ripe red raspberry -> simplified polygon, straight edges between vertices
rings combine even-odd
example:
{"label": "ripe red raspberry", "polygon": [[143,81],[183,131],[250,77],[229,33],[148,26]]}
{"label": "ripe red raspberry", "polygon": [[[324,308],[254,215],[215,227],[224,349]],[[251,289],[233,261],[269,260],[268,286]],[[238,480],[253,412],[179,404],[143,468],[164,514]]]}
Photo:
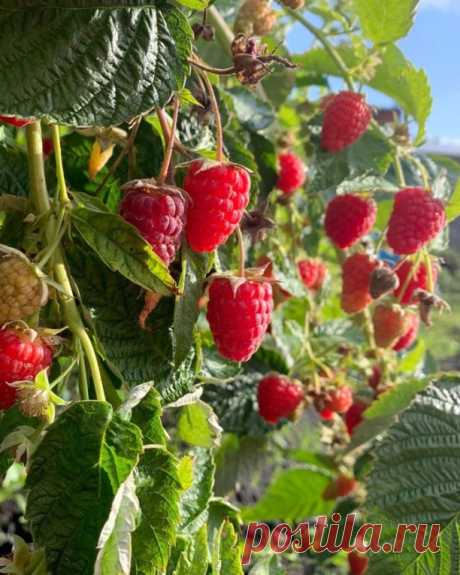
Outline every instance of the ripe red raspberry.
{"label": "ripe red raspberry", "polygon": [[182,234],[186,219],[186,206],[185,201],[178,189],[167,186],[157,186],[146,180],[138,180],[126,184],[123,188],[125,195],[120,205],[120,215],[137,229],[159,257],[168,265],[174,260],[177,250],[180,246]]}
{"label": "ripe red raspberry", "polygon": [[322,148],[330,152],[337,152],[356,142],[365,132],[371,120],[372,114],[370,109],[362,95],[347,91],[343,91],[330,100],[325,111],[321,137],[321,144]]}
{"label": "ripe red raspberry", "polygon": [[351,388],[347,386],[342,386],[333,391],[328,401],[326,401],[323,409],[320,414],[322,418],[326,420],[331,419],[333,413],[346,413],[352,404],[353,402],[353,393]]}
{"label": "ripe red raspberry", "polygon": [[[406,305],[414,303],[413,298],[415,291],[419,289],[423,290],[427,290],[428,286],[428,276],[426,264],[421,263],[418,267],[415,273],[412,272],[414,264],[406,259],[395,271],[400,281],[399,288],[394,291],[394,295],[402,305]],[[434,262],[431,263],[433,282],[436,283],[438,277],[439,269],[438,265]],[[408,276],[412,274],[412,277],[407,285],[406,284]],[[404,289],[404,295],[399,299],[403,291]]]}
{"label": "ripe red raspberry", "polygon": [[278,156],[279,170],[277,186],[285,195],[290,195],[303,186],[306,179],[306,168],[304,163],[297,155],[292,152],[283,152]]}
{"label": "ripe red raspberry", "polygon": [[352,477],[345,475],[340,475],[334,480],[328,484],[323,492],[322,497],[325,500],[333,500],[339,497],[346,497],[354,492],[358,486],[358,482]]}
{"label": "ripe red raspberry", "polygon": [[420,323],[420,320],[418,315],[414,313],[409,313],[411,314],[407,314],[407,320],[408,326],[403,334],[392,347],[396,351],[401,351],[410,347],[415,341],[417,337]]}
{"label": "ripe red raspberry", "polygon": [[352,435],[354,430],[363,420],[363,412],[367,409],[368,405],[360,400],[356,400],[351,406],[345,415],[344,419],[348,432],[350,436]]}
{"label": "ripe red raspberry", "polygon": [[259,382],[257,394],[259,410],[261,417],[269,423],[276,424],[281,418],[291,418],[302,403],[304,399],[304,392],[302,387],[299,383],[279,374],[273,373],[267,375]]}
{"label": "ripe red raspberry", "polygon": [[375,259],[364,253],[356,253],[346,259],[342,267],[342,284],[341,305],[343,310],[347,313],[352,314],[362,312],[372,301],[372,297],[370,293],[370,283],[372,272],[379,266],[379,262]]}
{"label": "ripe red raspberry", "polygon": [[406,188],[396,194],[392,213],[389,222],[387,236],[388,243],[395,253],[402,255],[412,254],[417,252],[427,243],[436,237],[446,224],[446,217],[444,207],[441,201],[433,197],[430,192],[421,188]]}
{"label": "ripe red raspberry", "polygon": [[199,160],[192,163],[189,167],[184,183],[184,188],[191,198],[186,232],[189,245],[195,252],[210,252],[227,240],[237,227],[249,202],[249,193],[251,184],[248,172],[242,167],[230,164],[212,164],[208,165],[206,161]]}
{"label": "ripe red raspberry", "polygon": [[13,126],[17,128],[21,128],[26,126],[32,123],[33,120],[30,120],[18,118],[14,116],[8,115],[0,115],[0,122],[2,122]]}
{"label": "ripe red raspberry", "polygon": [[259,280],[255,281],[241,278],[216,278],[211,283],[209,290],[209,299],[207,317],[213,336],[219,351],[222,356],[233,361],[242,362],[248,361],[257,350],[261,343],[270,323],[273,307],[272,288],[270,283]]}
{"label": "ripe red raspberry", "polygon": [[3,410],[7,409],[15,403],[16,395],[16,389],[8,384],[20,381],[32,381],[39,372],[49,367],[52,361],[52,350],[48,344],[41,338],[31,332],[12,328],[5,328],[0,330],[0,409]]}
{"label": "ripe red raspberry", "polygon": [[409,323],[408,314],[398,305],[389,305],[381,304],[374,309],[373,320],[375,340],[378,347],[387,348],[392,347],[407,330]]}
{"label": "ripe red raspberry", "polygon": [[373,199],[367,199],[355,194],[347,194],[337,196],[329,202],[326,212],[325,221],[325,229],[328,236],[333,242],[337,246],[343,250],[353,245],[372,230],[376,220],[377,208],[376,204]]}
{"label": "ripe red raspberry", "polygon": [[369,562],[369,558],[365,555],[356,551],[351,551],[348,556],[348,560],[350,569],[350,575],[363,575],[367,571]]}
{"label": "ripe red raspberry", "polygon": [[305,260],[299,261],[297,265],[300,277],[305,286],[311,290],[314,291],[321,289],[327,275],[327,267],[320,259],[314,258],[310,258]]}

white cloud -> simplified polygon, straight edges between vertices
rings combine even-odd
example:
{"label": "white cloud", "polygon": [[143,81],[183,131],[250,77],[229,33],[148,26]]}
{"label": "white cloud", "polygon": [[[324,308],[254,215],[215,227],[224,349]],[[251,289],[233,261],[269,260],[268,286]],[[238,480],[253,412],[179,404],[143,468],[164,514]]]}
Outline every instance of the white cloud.
{"label": "white cloud", "polygon": [[446,11],[452,11],[460,9],[460,4],[459,0],[421,0],[420,4],[420,8],[428,8]]}

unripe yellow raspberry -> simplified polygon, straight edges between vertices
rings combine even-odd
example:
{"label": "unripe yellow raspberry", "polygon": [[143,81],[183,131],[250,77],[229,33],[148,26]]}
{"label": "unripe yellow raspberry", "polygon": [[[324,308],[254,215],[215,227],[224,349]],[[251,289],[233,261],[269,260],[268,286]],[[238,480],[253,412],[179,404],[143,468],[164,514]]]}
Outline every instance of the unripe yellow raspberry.
{"label": "unripe yellow raspberry", "polygon": [[46,285],[38,275],[33,266],[24,255],[13,250],[4,251],[3,248],[0,252],[0,324],[12,321],[16,321],[28,318],[41,308],[47,302],[48,291]]}
{"label": "unripe yellow raspberry", "polygon": [[237,16],[234,26],[235,33],[242,33],[248,36],[254,35],[261,36],[269,34],[274,26],[277,17],[275,12],[271,8],[268,0],[246,0],[242,5]]}

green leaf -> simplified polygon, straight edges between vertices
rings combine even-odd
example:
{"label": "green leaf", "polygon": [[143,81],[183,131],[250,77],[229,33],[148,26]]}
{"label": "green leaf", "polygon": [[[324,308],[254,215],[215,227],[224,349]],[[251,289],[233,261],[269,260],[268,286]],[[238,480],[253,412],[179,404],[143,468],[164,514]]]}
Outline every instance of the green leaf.
{"label": "green leaf", "polygon": [[316,472],[309,469],[294,468],[279,472],[260,499],[255,505],[241,509],[244,522],[257,521],[265,521],[280,520],[290,522],[302,520],[322,514],[326,514],[331,510],[333,503],[323,500],[321,496],[331,478],[329,474]]}
{"label": "green leaf", "polygon": [[241,563],[242,548],[236,531],[231,521],[225,520],[222,524],[217,536],[214,541],[212,552],[212,575],[243,575],[243,569]]}
{"label": "green leaf", "polygon": [[460,216],[460,180],[458,180],[454,191],[445,209],[446,211],[446,216],[448,221],[451,222]]}
{"label": "green leaf", "polygon": [[[26,3],[21,11],[8,10],[0,13],[0,64],[3,70],[3,89],[0,95],[0,108],[2,112],[26,116],[44,116],[63,123],[82,126],[92,125],[105,126],[114,125],[155,107],[161,107],[167,102],[173,92],[182,88],[188,71],[187,58],[190,54],[192,33],[187,19],[179,10],[167,4],[145,6],[143,2],[95,2],[56,2],[60,7],[43,7],[43,2]],[[98,10],[104,6],[123,9]],[[144,8],[126,8],[133,4]],[[105,73],[100,73],[102,61]]]}
{"label": "green leaf", "polygon": [[168,564],[168,574],[175,575],[206,575],[209,563],[208,554],[207,528],[204,524],[193,538],[188,541],[188,545],[186,547],[181,553],[175,566],[171,572]]}
{"label": "green leaf", "polygon": [[[145,443],[149,444],[139,463],[136,478],[136,493],[139,499],[142,512],[140,523],[133,535],[133,575],[161,575],[166,569],[171,551],[175,541],[177,525],[179,521],[179,500],[181,485],[178,474],[178,461],[165,447],[166,435],[161,422],[161,404],[158,394],[152,389],[132,409],[132,419],[140,428],[143,434]],[[145,388],[140,388],[140,395],[144,394]]]}
{"label": "green leaf", "polygon": [[35,544],[45,548],[48,568],[55,575],[74,574],[92,575],[97,552],[96,547],[100,533],[109,516],[113,501],[121,485],[129,476],[136,464],[142,449],[141,433],[138,427],[119,418],[108,403],[92,401],[73,403],[49,428],[34,454],[26,484],[28,495],[26,517],[30,525]]}
{"label": "green leaf", "polygon": [[275,146],[271,140],[260,134],[255,133],[251,133],[250,140],[251,147],[257,164],[257,168],[261,178],[260,191],[261,195],[261,199],[265,199],[271,191],[275,188],[278,178],[277,156]]}
{"label": "green leaf", "polygon": [[139,288],[104,266],[91,254],[84,253],[80,250],[68,250],[67,254],[71,265],[73,277],[77,283],[83,303],[96,334],[98,352],[106,361],[112,371],[129,386],[133,386],[152,381],[166,402],[171,402],[191,391],[194,375],[191,365],[193,357],[188,358],[178,369],[174,368],[172,343],[170,335],[173,312],[173,298],[163,298],[155,310],[151,315],[147,324],[148,330],[141,329],[138,323],[138,318],[143,306],[142,298],[139,298]]}
{"label": "green leaf", "polygon": [[419,0],[386,0],[383,2],[380,0],[354,0],[353,5],[358,16],[365,36],[377,44],[383,44],[395,41],[407,35],[413,24],[415,13]]}
{"label": "green leaf", "polygon": [[109,517],[101,533],[98,544],[99,550],[93,575],[130,575],[131,567],[131,535],[136,527],[136,522],[140,513],[139,501],[136,495],[134,477],[132,473],[122,485],[115,497]]}
{"label": "green leaf", "polygon": [[190,350],[193,345],[195,324],[198,318],[199,312],[198,302],[203,293],[204,282],[209,268],[209,254],[194,254],[188,247],[184,247],[182,262],[182,274],[179,287],[181,295],[176,296],[176,300],[174,312],[174,357],[175,365],[178,366],[185,360]]}
{"label": "green leaf", "polygon": [[372,419],[380,417],[396,416],[407,408],[416,395],[418,393],[426,388],[430,381],[425,378],[418,378],[406,383],[402,383],[380,395],[364,413],[365,419]]}
{"label": "green leaf", "polygon": [[[458,488],[458,475],[460,435],[460,378],[456,375],[445,375],[433,383],[424,391],[417,395],[408,409],[402,413],[383,439],[374,450],[374,466],[368,478],[367,521],[382,523],[386,526],[385,540],[394,536],[398,523],[423,524],[440,524],[442,528],[447,530],[443,536],[455,546],[458,536],[458,516],[460,512],[460,500]],[[438,571],[440,565],[458,564],[458,553],[429,558],[429,564],[436,565],[435,571],[423,571],[423,556],[417,555],[412,544],[408,536],[402,554],[380,554],[371,562],[375,563],[370,572],[380,575],[388,573],[452,573],[451,569]]]}
{"label": "green leaf", "polygon": [[203,10],[207,8],[209,3],[209,0],[177,0],[179,4],[180,4],[188,8],[196,10]]}
{"label": "green leaf", "polygon": [[195,402],[182,408],[177,425],[177,430],[179,438],[189,444],[200,447],[210,448],[219,445],[222,431],[217,417],[210,405],[200,400]]}
{"label": "green leaf", "polygon": [[227,90],[233,100],[233,104],[238,120],[246,130],[258,132],[267,128],[275,121],[275,115],[272,107],[266,102],[262,100],[253,93],[243,87],[235,87]]}
{"label": "green leaf", "polygon": [[148,290],[167,295],[176,288],[174,280],[170,275],[167,267],[150,246],[140,235],[136,229],[116,214],[81,207],[72,210],[72,220],[74,225],[83,238],[111,270],[119,272],[131,281]]}
{"label": "green leaf", "polygon": [[188,534],[192,534],[199,530],[206,521],[208,516],[208,505],[213,491],[215,467],[213,458],[212,451],[207,449],[197,448],[190,452],[193,459],[193,479],[192,486],[182,493],[180,501],[180,514],[181,518],[180,527],[181,532]]}

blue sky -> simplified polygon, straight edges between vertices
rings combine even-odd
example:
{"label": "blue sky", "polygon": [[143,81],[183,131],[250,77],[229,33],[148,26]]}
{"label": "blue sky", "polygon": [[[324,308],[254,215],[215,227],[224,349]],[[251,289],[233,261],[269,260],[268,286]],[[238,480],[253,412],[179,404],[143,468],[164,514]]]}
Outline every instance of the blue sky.
{"label": "blue sky", "polygon": [[[428,140],[440,139],[447,144],[454,143],[460,145],[460,0],[421,0],[415,23],[408,37],[402,40],[399,45],[409,59],[418,67],[423,67],[427,72],[433,91],[433,110],[428,125]],[[296,52],[304,51],[308,45],[308,41],[305,29],[296,26],[293,30],[289,39],[290,48]],[[372,103],[379,104],[386,100],[377,101],[373,98]]]}

